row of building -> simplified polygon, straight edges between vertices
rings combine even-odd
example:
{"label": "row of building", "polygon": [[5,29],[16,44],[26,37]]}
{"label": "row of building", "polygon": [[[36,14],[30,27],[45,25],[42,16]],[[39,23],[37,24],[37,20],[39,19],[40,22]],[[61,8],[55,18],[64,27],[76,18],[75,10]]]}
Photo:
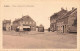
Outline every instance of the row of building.
{"label": "row of building", "polygon": [[[77,32],[77,8],[74,8],[73,6],[72,10],[69,11],[62,8],[61,9],[59,12],[53,14],[50,18],[50,28],[49,29],[51,30],[48,30],[54,32],[55,31],[64,33],[71,32]],[[27,30],[31,31],[29,30],[33,31],[37,31],[44,32],[44,26],[43,25],[37,26],[36,27],[36,23],[30,16],[26,15],[27,16],[22,16],[22,18],[16,19],[12,22],[10,21],[12,20],[3,20],[3,30],[7,31],[16,30],[18,27],[20,30],[21,31],[25,30],[27,29],[25,28],[30,28],[28,29]]]}
{"label": "row of building", "polygon": [[[11,20],[3,20],[3,30],[8,31],[15,30],[15,32],[17,28],[18,30],[18,27],[20,31],[26,30],[30,31],[41,31],[41,33],[44,29],[44,26],[43,25],[37,26],[36,27],[36,23],[30,16],[26,15],[27,16],[23,16],[21,17],[23,18],[15,19],[12,23]],[[27,28],[28,29],[26,29],[26,28]]]}
{"label": "row of building", "polygon": [[77,32],[77,8],[74,8],[73,6],[72,10],[68,11],[62,8],[61,9],[59,12],[53,14],[50,18],[50,31],[54,31],[53,32],[55,31],[64,33],[71,32]]}

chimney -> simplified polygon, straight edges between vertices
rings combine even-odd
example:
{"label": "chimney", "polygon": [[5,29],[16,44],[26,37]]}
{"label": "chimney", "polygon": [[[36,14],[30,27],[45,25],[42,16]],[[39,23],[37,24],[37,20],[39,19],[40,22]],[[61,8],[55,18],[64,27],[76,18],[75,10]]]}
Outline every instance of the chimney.
{"label": "chimney", "polygon": [[61,10],[64,10],[62,6]]}
{"label": "chimney", "polygon": [[73,10],[76,8],[72,7],[72,11]]}

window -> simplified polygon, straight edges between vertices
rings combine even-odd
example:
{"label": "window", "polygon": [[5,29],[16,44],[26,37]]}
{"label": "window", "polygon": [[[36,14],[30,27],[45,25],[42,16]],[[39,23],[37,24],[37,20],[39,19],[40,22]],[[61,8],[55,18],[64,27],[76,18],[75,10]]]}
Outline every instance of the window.
{"label": "window", "polygon": [[28,22],[25,23],[28,24]]}
{"label": "window", "polygon": [[30,23],[31,25],[31,22]]}
{"label": "window", "polygon": [[24,20],[23,23],[24,24],[25,24]]}

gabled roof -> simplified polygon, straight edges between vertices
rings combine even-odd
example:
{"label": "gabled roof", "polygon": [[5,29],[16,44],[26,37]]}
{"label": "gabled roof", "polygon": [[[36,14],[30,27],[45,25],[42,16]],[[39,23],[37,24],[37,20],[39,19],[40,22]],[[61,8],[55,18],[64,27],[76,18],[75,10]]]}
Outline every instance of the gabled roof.
{"label": "gabled roof", "polygon": [[39,27],[44,27],[41,23]]}
{"label": "gabled roof", "polygon": [[28,15],[24,16],[20,19],[26,20],[25,19],[29,18],[33,21],[36,22]]}
{"label": "gabled roof", "polygon": [[72,13],[78,9],[76,8],[72,9],[71,11],[69,11],[62,9],[62,10],[58,12],[53,14],[50,18],[50,19],[54,19],[57,18],[57,20],[60,19],[67,17]]}
{"label": "gabled roof", "polygon": [[11,20],[3,20],[3,24],[6,23],[11,23]]}
{"label": "gabled roof", "polygon": [[14,21],[13,22],[13,23],[16,22],[23,20],[30,20],[27,18],[30,18],[34,23],[35,21],[28,15],[24,16],[22,16],[22,18],[17,19]]}
{"label": "gabled roof", "polygon": [[78,9],[76,8],[68,12],[60,18],[58,19],[61,19],[67,17],[72,13]]}
{"label": "gabled roof", "polygon": [[76,8],[72,10],[67,13],[66,16],[68,16],[72,13],[78,9]]}
{"label": "gabled roof", "polygon": [[60,10],[62,11],[58,12],[58,18],[56,19],[63,18],[61,17],[68,13],[68,11],[66,10]]}
{"label": "gabled roof", "polygon": [[62,9],[62,10],[58,12],[53,14],[50,18],[52,19],[52,18],[56,19],[54,18],[59,18],[68,12],[67,10]]}

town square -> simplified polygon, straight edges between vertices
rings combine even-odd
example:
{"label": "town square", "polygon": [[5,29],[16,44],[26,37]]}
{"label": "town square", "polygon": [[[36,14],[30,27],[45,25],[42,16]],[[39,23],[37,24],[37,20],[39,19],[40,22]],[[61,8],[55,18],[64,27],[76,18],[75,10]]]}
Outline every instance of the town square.
{"label": "town square", "polygon": [[1,14],[2,18],[1,20],[2,22],[2,48],[5,49],[77,49],[77,37],[78,33],[77,26],[78,28],[77,23],[77,14],[78,10],[77,5],[76,7],[77,2],[63,1],[52,1],[54,2],[48,1],[50,2],[46,1],[38,1],[34,2],[36,1],[22,2],[14,2],[10,1],[12,2],[5,2],[1,5],[3,9],[1,10],[2,12],[2,16]]}
{"label": "town square", "polygon": [[39,49],[44,48],[42,49],[46,48],[55,49],[53,48],[59,49],[57,48],[63,49],[67,48],[70,49],[72,48],[73,49],[77,48],[77,8],[73,8],[73,6],[71,11],[64,10],[63,8],[60,9],[62,10],[57,13],[55,13],[51,16],[50,17],[50,27],[49,27],[46,29],[41,23],[38,27],[36,24],[38,24],[28,15],[22,16],[22,18],[16,19],[12,22],[10,21],[12,20],[3,20],[3,48],[9,48],[13,49],[11,48],[20,49],[29,49],[27,48],[32,49],[37,48]]}
{"label": "town square", "polygon": [[63,34],[64,33],[50,32],[45,31],[47,32],[38,32],[34,31],[30,32],[26,33],[28,32],[23,33],[23,32],[19,34],[19,32],[15,32],[11,31],[12,32],[4,32],[3,35],[4,33],[3,38],[4,38],[3,41],[3,48],[6,49],[76,49],[77,45],[77,37],[76,33],[69,33],[71,34],[67,33]]}

